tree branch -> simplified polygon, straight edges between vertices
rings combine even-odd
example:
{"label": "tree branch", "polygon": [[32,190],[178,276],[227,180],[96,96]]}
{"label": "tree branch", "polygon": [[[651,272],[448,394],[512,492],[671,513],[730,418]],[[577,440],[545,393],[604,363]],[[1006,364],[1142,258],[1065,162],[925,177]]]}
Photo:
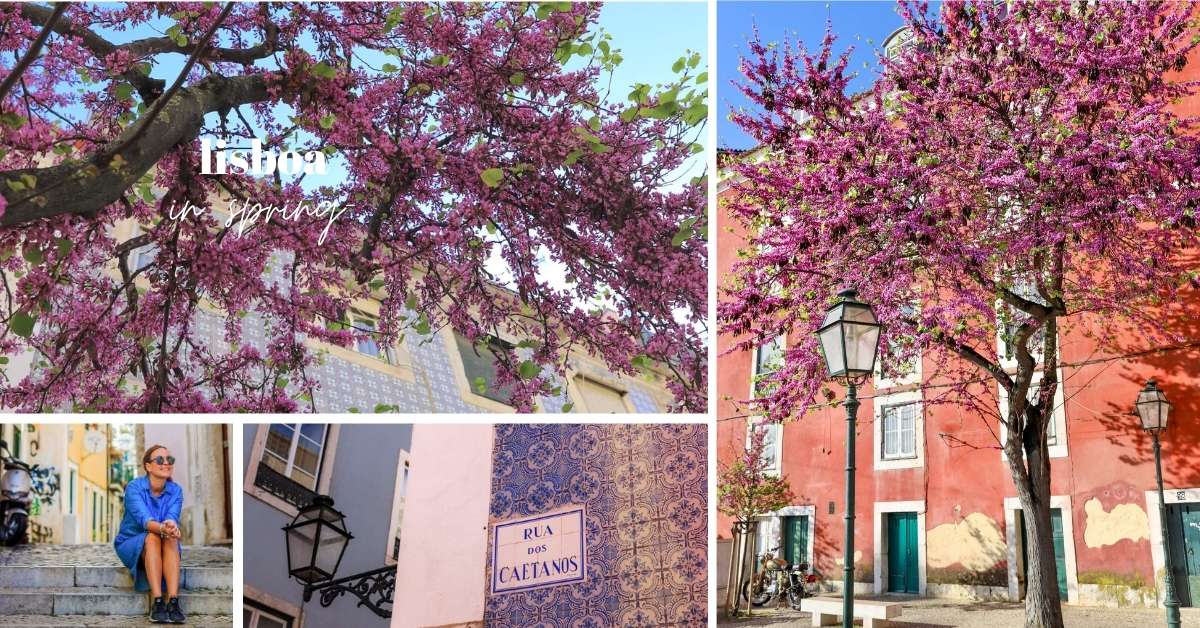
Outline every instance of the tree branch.
{"label": "tree branch", "polygon": [[32,44],[30,48],[0,85],[0,104],[4,99],[10,90],[28,67],[38,55],[53,29],[54,24],[58,21],[61,15],[66,9],[66,3],[58,3],[49,14],[42,30]]}
{"label": "tree branch", "polygon": [[[124,192],[154,166],[169,151],[181,142],[197,137],[206,113],[270,99],[267,74],[254,74],[231,78],[213,75],[190,87],[182,88],[165,102],[160,114],[152,119],[145,116],[126,129],[112,142],[83,162],[69,162],[49,167],[24,169],[0,172],[0,180],[19,180],[26,174],[37,179],[33,193],[21,192],[21,197],[7,186],[0,186],[0,191],[8,201],[6,212],[0,219],[0,227],[7,227],[57,215],[92,213],[118,200]],[[137,136],[137,141],[124,146],[129,139]]]}

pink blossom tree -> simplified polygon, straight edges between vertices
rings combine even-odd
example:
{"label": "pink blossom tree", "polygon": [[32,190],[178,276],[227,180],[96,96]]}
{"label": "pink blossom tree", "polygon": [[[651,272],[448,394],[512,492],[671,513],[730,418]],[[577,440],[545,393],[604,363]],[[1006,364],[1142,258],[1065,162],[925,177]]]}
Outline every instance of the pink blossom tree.
{"label": "pink blossom tree", "polygon": [[[739,337],[738,350],[748,350],[784,332],[792,338],[769,395],[750,401],[757,413],[783,420],[833,397],[828,388],[814,332],[838,290],[851,283],[885,324],[886,370],[911,359],[923,359],[927,402],[963,403],[1008,433],[990,446],[1002,448],[1024,512],[1031,556],[1026,599],[1026,626],[1062,627],[1050,525],[1050,467],[1047,438],[1059,376],[1059,338],[1085,332],[1103,341],[1117,326],[1133,322],[1159,338],[1178,341],[1159,315],[1197,288],[1194,265],[1182,253],[1196,250],[1200,165],[1194,120],[1177,117],[1169,106],[1196,88],[1172,78],[1198,43],[1190,3],[950,3],[934,17],[923,3],[903,3],[900,9],[913,42],[882,63],[882,75],[865,94],[847,95],[847,56],[833,57],[831,33],[813,55],[801,46],[752,43],[741,88],[757,107],[733,113],[733,119],[758,139],[762,159],[741,160],[728,209],[747,229],[749,243],[718,308],[722,332]],[[1001,414],[1000,394],[1011,401]]]}
{"label": "pink blossom tree", "polygon": [[[597,26],[597,4],[189,3],[0,5],[0,264],[6,290],[0,313],[0,361],[31,353],[35,367],[28,376],[4,379],[2,405],[22,410],[183,411],[284,411],[315,408],[314,354],[306,339],[344,346],[369,336],[383,346],[450,327],[481,346],[502,335],[522,340],[498,352],[498,386],[512,390],[512,404],[529,411],[537,395],[554,395],[571,353],[593,354],[617,373],[665,372],[678,411],[705,409],[706,220],[704,175],[682,168],[699,147],[707,112],[701,55],[682,51],[672,82],[611,95],[607,77],[622,59],[615,42]],[[346,176],[306,187],[301,176],[202,175],[199,137],[244,149],[256,137],[271,151],[318,151],[341,160]],[[240,237],[208,212],[170,220],[171,207],[212,206],[215,199],[290,206],[327,202],[346,210],[320,242],[327,217],[275,218]],[[345,318],[351,302],[368,296],[383,303],[376,330],[360,329]],[[201,310],[223,320],[224,346],[205,342],[194,329]],[[264,344],[242,341],[247,315],[267,331]],[[143,232],[131,240],[115,241],[112,226],[135,220]],[[166,58],[187,59],[179,73],[156,79],[154,68]],[[133,251],[156,247],[153,263],[133,264]],[[160,36],[131,36],[157,28]]]}
{"label": "pink blossom tree", "polygon": [[[733,546],[738,551],[731,557],[726,608],[731,614],[736,614],[744,581],[748,578],[742,571],[748,557],[747,550],[754,546],[754,518],[790,505],[794,498],[787,477],[770,473],[771,460],[765,455],[768,444],[765,429],[753,429],[748,436],[745,448],[732,454],[730,463],[722,463],[718,472],[717,489],[717,510],[733,519],[735,535]],[[748,599],[746,609],[748,615],[753,611]]]}

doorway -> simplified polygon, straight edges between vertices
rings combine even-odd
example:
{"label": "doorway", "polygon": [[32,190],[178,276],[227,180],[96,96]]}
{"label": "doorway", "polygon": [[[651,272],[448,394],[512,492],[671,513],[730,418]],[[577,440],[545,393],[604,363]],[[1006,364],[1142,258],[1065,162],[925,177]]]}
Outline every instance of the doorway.
{"label": "doorway", "polygon": [[1190,607],[1200,605],[1200,503],[1191,503],[1167,504],[1167,527],[1170,543],[1172,574],[1178,599],[1182,606]]}
{"label": "doorway", "polygon": [[886,514],[887,526],[887,592],[892,593],[902,593],[915,594],[919,593],[919,581],[917,512],[894,512]]}
{"label": "doorway", "polygon": [[810,564],[808,549],[810,529],[810,518],[807,514],[798,516],[789,516],[784,518],[783,542],[785,559],[790,565],[805,564]]}
{"label": "doorway", "polygon": [[[1062,508],[1051,508],[1051,523],[1057,579],[1060,598],[1064,601],[1068,599],[1067,569]],[[1028,576],[1028,569],[1029,557],[1027,536],[1023,512],[1018,511],[1017,516],[1020,533],[1020,543],[1022,555],[1022,575],[1020,583],[1020,597],[1024,600]]]}

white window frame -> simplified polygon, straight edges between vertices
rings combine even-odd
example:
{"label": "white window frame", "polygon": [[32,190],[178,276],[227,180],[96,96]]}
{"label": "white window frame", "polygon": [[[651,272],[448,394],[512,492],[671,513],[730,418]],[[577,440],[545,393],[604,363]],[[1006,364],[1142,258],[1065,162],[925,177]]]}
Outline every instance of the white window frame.
{"label": "white window frame", "polygon": [[[293,436],[289,446],[287,459],[282,458],[273,452],[264,448],[262,452],[264,456],[269,455],[283,462],[286,468],[280,473],[290,478],[293,471],[297,469],[295,465],[295,458],[301,438],[314,442],[313,440],[302,433],[303,423],[290,424],[282,423],[293,430]],[[319,483],[325,446],[325,442],[317,443],[319,447],[316,475],[312,477],[315,484]],[[302,474],[312,475],[302,469],[298,469]],[[325,432],[329,426],[324,424]],[[274,424],[268,424],[268,432],[269,426]]]}
{"label": "white window frame", "polygon": [[371,327],[371,341],[378,349],[378,354],[374,355],[363,351],[361,347],[364,340],[360,338],[355,340],[352,350],[361,355],[381,361],[389,365],[395,365],[397,361],[392,346],[380,343],[377,337],[378,331],[378,317],[369,314],[351,307],[347,313],[348,322],[357,334],[364,331],[359,323],[368,323]]}
{"label": "white window frame", "polygon": [[[875,362],[875,367],[873,375],[873,383],[876,390],[920,384],[922,375],[923,354],[919,349],[913,359],[913,371],[896,378],[885,378],[882,373],[882,358],[886,353],[886,348],[881,346],[881,350]],[[919,306],[914,310],[919,313]]]}
{"label": "white window frame", "polygon": [[403,449],[399,451],[390,519],[385,546],[385,565],[397,565],[397,559],[393,557],[394,542],[400,535],[409,478],[411,472],[409,451]]}
{"label": "white window frame", "polygon": [[[1061,458],[1069,456],[1067,425],[1065,410],[1065,382],[1061,368],[1058,368],[1058,384],[1055,392],[1052,416],[1054,435],[1054,440],[1052,444],[1048,442],[1049,458]],[[998,393],[998,407],[1001,418],[1006,417],[1009,409],[1007,392],[997,383]],[[1007,430],[1005,422],[1001,419],[1000,424],[1001,454],[1002,460],[1005,455],[1003,449],[1007,440]],[[1039,386],[1044,376],[1044,372],[1038,371],[1032,375],[1030,390],[1034,390],[1034,386]]]}
{"label": "white window frame", "polygon": [[[879,471],[925,467],[925,418],[922,391],[916,390],[890,394],[877,397],[873,406],[873,448],[874,470]],[[884,458],[883,437],[884,422],[883,413],[885,408],[910,404],[917,404],[917,415],[914,421],[914,455],[901,458]]]}
{"label": "white window frame", "polygon": [[777,477],[781,474],[782,466],[782,454],[783,424],[762,420],[760,416],[747,420],[746,442],[745,446],[748,451],[751,444],[751,438],[754,431],[764,428],[773,432],[774,441],[772,446],[773,464],[763,469],[766,474]]}
{"label": "white window frame", "polygon": [[[291,628],[303,628],[305,619],[302,607],[264,592],[247,583],[243,587],[243,597],[269,609],[266,614],[270,616],[272,612],[291,618]],[[249,608],[249,610],[261,613],[260,609],[250,606],[243,605],[243,609]]]}
{"label": "white window frame", "polygon": [[[258,424],[250,461],[245,470],[243,488],[244,492],[291,517],[295,517],[298,513],[297,507],[257,486],[255,482],[258,466],[265,452],[265,447],[271,424]],[[318,485],[314,491],[318,494],[329,494],[341,424],[326,424],[327,433],[319,467]]]}
{"label": "white window frame", "polygon": [[[755,430],[765,428],[772,431],[774,435],[772,451],[773,464],[764,471],[769,474],[777,477],[781,474],[783,450],[782,446],[783,434],[782,424],[766,421],[764,417],[757,416],[747,419],[746,448],[749,449],[752,435]],[[762,348],[761,345],[754,348],[751,353],[751,375],[749,383],[749,398],[755,398],[757,391],[757,384],[756,380],[758,376],[759,353]],[[781,334],[768,342],[779,340],[781,357],[787,350],[787,334]]]}

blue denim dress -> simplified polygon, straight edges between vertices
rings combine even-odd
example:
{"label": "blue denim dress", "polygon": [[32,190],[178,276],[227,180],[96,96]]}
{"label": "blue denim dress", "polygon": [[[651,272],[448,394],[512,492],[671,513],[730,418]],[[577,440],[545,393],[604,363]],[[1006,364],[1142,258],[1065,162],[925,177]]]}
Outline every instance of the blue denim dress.
{"label": "blue denim dress", "polygon": [[[140,561],[146,538],[148,522],[153,521],[161,523],[171,519],[178,524],[184,497],[182,488],[172,480],[168,480],[161,495],[157,498],[152,495],[148,476],[141,476],[126,484],[124,500],[124,516],[114,543],[115,550],[122,563],[131,571],[136,590],[142,592],[149,591],[150,587]],[[165,578],[161,587],[165,591]],[[182,542],[179,548],[182,555]]]}

